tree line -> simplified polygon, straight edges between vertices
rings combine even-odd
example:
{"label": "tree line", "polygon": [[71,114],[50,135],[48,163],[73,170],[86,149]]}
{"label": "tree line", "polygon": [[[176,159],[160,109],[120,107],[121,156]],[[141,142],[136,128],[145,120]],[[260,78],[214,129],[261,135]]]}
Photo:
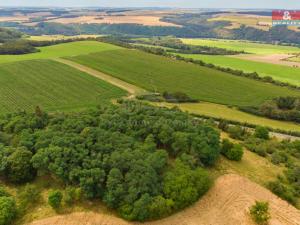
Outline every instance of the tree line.
{"label": "tree line", "polygon": [[261,116],[264,116],[273,119],[286,121],[290,121],[298,123],[300,123],[300,98],[287,96],[288,97],[280,97],[270,100],[268,100],[264,102],[258,107],[240,107],[241,110],[250,113]]}
{"label": "tree line", "polygon": [[214,55],[231,55],[244,54],[247,52],[243,51],[238,51],[230,50],[222,48],[206,46],[198,46],[194,45],[184,44],[180,39],[171,37],[152,37],[154,38],[145,39],[147,40],[143,39],[134,40],[134,43],[148,44],[151,45],[165,47],[167,48],[167,52],[179,53],[186,54],[195,54]]}

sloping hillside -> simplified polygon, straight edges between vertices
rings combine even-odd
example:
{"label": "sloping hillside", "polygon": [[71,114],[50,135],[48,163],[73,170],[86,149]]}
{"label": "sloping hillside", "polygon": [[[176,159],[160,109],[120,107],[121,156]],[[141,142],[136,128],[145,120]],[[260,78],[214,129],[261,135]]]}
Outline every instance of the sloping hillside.
{"label": "sloping hillside", "polygon": [[[274,195],[266,189],[254,183],[247,179],[240,176],[230,174],[232,175],[225,175],[217,179],[214,187],[199,201],[193,206],[185,210],[167,218],[158,221],[145,223],[143,224],[154,225],[230,225],[237,224],[250,225],[254,224],[249,215],[249,207],[257,200],[269,201],[271,210],[271,218],[270,225],[300,225],[300,211]],[[74,214],[58,216],[34,222],[29,225],[50,225],[54,224],[65,225],[119,225],[140,224],[127,222],[112,215],[90,213],[74,213]]]}

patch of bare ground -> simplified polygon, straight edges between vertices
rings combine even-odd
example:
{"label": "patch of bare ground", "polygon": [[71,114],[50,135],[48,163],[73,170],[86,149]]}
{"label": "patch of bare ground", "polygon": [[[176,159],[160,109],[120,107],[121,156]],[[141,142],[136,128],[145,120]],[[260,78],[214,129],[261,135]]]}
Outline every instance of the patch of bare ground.
{"label": "patch of bare ground", "polygon": [[[142,223],[148,225],[254,225],[249,214],[249,207],[254,204],[255,200],[266,201],[270,202],[270,210],[271,216],[270,225],[300,225],[300,211],[279,198],[263,187],[257,184],[252,182],[246,178],[237,175],[229,174],[220,177],[216,180],[215,184],[207,194],[200,200],[192,206],[169,217],[157,221]],[[112,215],[89,212],[82,212],[52,217],[34,222],[29,225],[51,225],[53,224],[62,225],[136,225],[141,223],[128,222]]]}
{"label": "patch of bare ground", "polygon": [[255,55],[250,54],[246,55],[235,55],[230,57],[232,57],[241,58],[239,59],[244,59],[252,61],[269,63],[273,64],[282,65],[293,67],[299,67],[300,69],[300,62],[297,62],[287,61],[288,58],[293,57],[293,55],[287,54],[280,54],[262,55]]}

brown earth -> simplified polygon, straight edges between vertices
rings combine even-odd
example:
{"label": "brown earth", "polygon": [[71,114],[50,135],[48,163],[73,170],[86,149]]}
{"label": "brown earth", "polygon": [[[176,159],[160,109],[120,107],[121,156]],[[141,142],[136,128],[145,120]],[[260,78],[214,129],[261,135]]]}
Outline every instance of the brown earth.
{"label": "brown earth", "polygon": [[[270,210],[271,216],[270,225],[300,225],[300,211],[279,198],[266,189],[251,181],[246,178],[236,175],[231,174],[222,176],[217,179],[213,188],[200,200],[192,206],[172,216],[157,221],[144,223],[146,225],[254,225],[249,214],[249,207],[254,204],[255,200],[266,201],[270,202]],[[104,214],[89,212],[83,212],[53,217],[33,222],[29,225],[50,225],[54,224],[59,225],[136,225],[141,223],[127,222],[113,215]]]}
{"label": "brown earth", "polygon": [[274,64],[284,65],[292,67],[299,67],[300,69],[300,62],[297,62],[287,61],[288,58],[293,57],[293,55],[285,54],[280,54],[262,55],[254,55],[251,54],[247,55],[240,55],[230,56],[232,57],[241,58],[239,59],[244,59],[252,61],[262,62]]}

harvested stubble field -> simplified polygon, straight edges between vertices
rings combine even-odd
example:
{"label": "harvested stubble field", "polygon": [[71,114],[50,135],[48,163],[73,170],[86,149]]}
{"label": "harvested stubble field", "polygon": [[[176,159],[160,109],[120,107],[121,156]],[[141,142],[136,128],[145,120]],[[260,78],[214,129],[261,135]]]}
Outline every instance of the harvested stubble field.
{"label": "harvested stubble field", "polygon": [[300,96],[300,92],[286,88],[276,86],[242,77],[236,76],[211,69],[150,54],[135,50],[131,50],[121,49],[123,50],[105,51],[98,53],[67,58],[73,61],[84,65],[121,79],[127,82],[151,91],[165,91],[174,92],[178,91],[183,92],[194,98],[205,101],[229,105],[246,106],[252,105],[253,106],[258,105],[267,99],[271,99],[280,96]]}
{"label": "harvested stubble field", "polygon": [[113,98],[117,98],[126,95],[126,92],[112,85],[73,68],[60,63],[48,60],[32,60],[0,65],[0,113],[13,112],[19,110],[28,110],[33,111],[37,105],[48,111],[65,110],[74,110],[94,106],[104,101],[108,101]]}
{"label": "harvested stubble field", "polygon": [[117,24],[139,24],[147,26],[178,26],[178,25],[171,23],[160,21],[161,17],[160,16],[140,15],[109,15],[111,16],[106,15],[103,15],[99,16],[82,16],[71,18],[60,18],[52,20],[50,21],[53,22],[64,24]]}

